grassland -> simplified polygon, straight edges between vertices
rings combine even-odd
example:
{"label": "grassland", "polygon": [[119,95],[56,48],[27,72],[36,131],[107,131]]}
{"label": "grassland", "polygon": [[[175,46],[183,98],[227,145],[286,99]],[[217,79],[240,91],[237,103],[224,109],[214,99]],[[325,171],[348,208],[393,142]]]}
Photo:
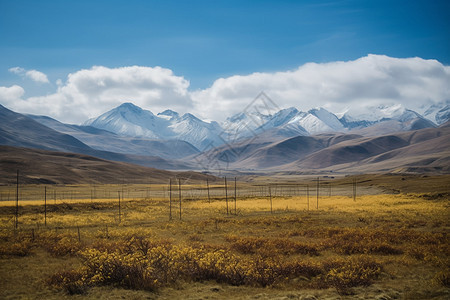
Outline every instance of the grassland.
{"label": "grassland", "polygon": [[[239,184],[235,203],[232,184],[228,192],[228,214],[222,186],[216,183],[210,185],[210,199],[202,185],[183,185],[180,220],[179,192],[175,188],[172,195],[172,215],[169,221],[169,197],[167,185],[140,185],[56,186],[48,187],[46,226],[44,222],[43,186],[23,186],[19,210],[18,227],[15,231],[13,186],[0,187],[3,199],[0,206],[0,299],[30,298],[67,299],[306,299],[449,299],[450,292],[449,196],[445,178],[392,176],[389,180],[370,176],[360,180],[356,202],[348,185],[353,178],[340,178],[322,183],[317,205],[313,179],[294,184],[284,178],[271,187],[271,198],[263,180]],[[421,193],[416,192],[419,182],[425,183]],[[400,187],[391,193],[397,179]],[[120,218],[118,196],[121,195]],[[308,196],[304,185],[309,185]]]}

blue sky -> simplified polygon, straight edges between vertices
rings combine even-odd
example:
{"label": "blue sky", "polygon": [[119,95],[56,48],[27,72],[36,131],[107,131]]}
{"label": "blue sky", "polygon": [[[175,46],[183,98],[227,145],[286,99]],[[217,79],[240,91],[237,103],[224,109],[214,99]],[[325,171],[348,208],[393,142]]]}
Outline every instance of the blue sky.
{"label": "blue sky", "polygon": [[[18,85],[25,90],[23,97],[43,96],[54,93],[57,87],[56,80],[66,81],[68,74],[96,66],[115,68],[135,65],[152,67],[160,66],[189,81],[189,91],[208,89],[220,77],[226,78],[235,75],[247,75],[256,72],[277,72],[295,69],[308,62],[321,63],[356,60],[369,54],[377,54],[397,58],[419,57],[425,59],[434,59],[445,65],[450,65],[450,1],[366,1],[362,0],[324,1],[177,1],[111,0],[93,1],[43,0],[35,1],[13,0],[0,0],[0,86]],[[24,74],[26,70],[36,70],[47,75],[49,82],[37,82]],[[22,73],[10,71],[15,67],[23,68]]]}

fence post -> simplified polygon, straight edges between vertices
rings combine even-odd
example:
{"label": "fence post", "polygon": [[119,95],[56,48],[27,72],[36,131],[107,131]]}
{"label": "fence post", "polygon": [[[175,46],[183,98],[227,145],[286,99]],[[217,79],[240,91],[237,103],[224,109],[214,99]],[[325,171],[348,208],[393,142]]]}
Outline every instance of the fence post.
{"label": "fence post", "polygon": [[229,213],[228,204],[227,189],[227,180],[226,175],[224,179],[225,181],[225,188],[226,204],[226,212],[228,216]]}
{"label": "fence post", "polygon": [[320,180],[318,176],[317,178],[317,194],[316,192],[317,198],[316,209],[318,209],[319,201],[319,180]]}
{"label": "fence post", "polygon": [[170,178],[169,180],[169,221],[173,220],[172,219],[172,183]]}
{"label": "fence post", "polygon": [[46,195],[47,194],[46,191],[47,190],[45,185],[44,190],[44,225],[47,226],[47,205],[46,201],[47,203],[46,198],[47,198]]}
{"label": "fence post", "polygon": [[269,192],[270,206],[270,210],[271,214],[273,213],[272,200],[271,187],[269,184]]}
{"label": "fence post", "polygon": [[19,200],[19,170],[17,170],[16,187],[16,201],[15,218],[15,229],[19,228],[18,227],[18,220]]}
{"label": "fence post", "polygon": [[119,223],[121,223],[121,204],[120,199],[121,201],[120,191],[118,191],[118,209]]}
{"label": "fence post", "polygon": [[180,178],[178,178],[179,192],[179,216],[180,220],[182,219],[182,215],[181,206],[182,203],[181,202],[182,197],[181,192],[181,182]]}
{"label": "fence post", "polygon": [[208,199],[208,203],[212,203],[210,201],[210,195],[209,182],[207,177],[206,181],[207,185],[207,191]]}
{"label": "fence post", "polygon": [[237,215],[237,191],[236,176],[234,179],[234,214]]}
{"label": "fence post", "polygon": [[307,211],[309,211],[309,201],[310,203],[309,198],[309,185],[306,185],[307,200]]}

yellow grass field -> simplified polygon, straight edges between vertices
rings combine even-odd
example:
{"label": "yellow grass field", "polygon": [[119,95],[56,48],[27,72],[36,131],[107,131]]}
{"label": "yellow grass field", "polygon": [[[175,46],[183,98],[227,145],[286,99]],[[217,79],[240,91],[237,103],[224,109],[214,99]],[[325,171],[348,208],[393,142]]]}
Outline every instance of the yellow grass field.
{"label": "yellow grass field", "polygon": [[179,190],[173,189],[171,209],[167,185],[103,185],[91,186],[69,186],[47,187],[47,206],[45,210],[42,186],[22,186],[17,228],[13,186],[1,187],[0,216],[0,299],[285,299],[449,299],[450,293],[449,193],[437,193],[357,194],[356,199],[346,190],[323,188],[318,199],[312,187],[308,195],[297,187],[273,188],[270,196],[259,187],[253,189],[250,184],[240,183],[235,203],[233,187],[229,186],[227,203],[220,185],[211,186],[209,199],[203,186],[183,186],[180,211]]}

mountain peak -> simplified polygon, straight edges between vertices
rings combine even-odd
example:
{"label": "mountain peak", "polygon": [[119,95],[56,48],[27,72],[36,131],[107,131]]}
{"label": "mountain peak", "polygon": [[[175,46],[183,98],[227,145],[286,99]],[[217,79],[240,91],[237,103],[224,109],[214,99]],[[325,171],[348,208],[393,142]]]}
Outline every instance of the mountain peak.
{"label": "mountain peak", "polygon": [[174,119],[179,117],[179,114],[172,110],[168,109],[164,111],[157,114],[157,116],[164,118],[169,120]]}
{"label": "mountain peak", "polygon": [[124,102],[126,103],[122,103],[120,106],[116,107],[117,110],[121,110],[122,111],[127,110],[125,111],[130,111],[138,113],[142,111],[143,109],[137,106],[130,102]]}
{"label": "mountain peak", "polygon": [[327,113],[331,114],[331,112],[330,112],[326,109],[322,107],[316,107],[314,108],[309,110],[308,112],[315,115],[317,112],[317,114],[322,113]]}
{"label": "mountain peak", "polygon": [[190,113],[186,113],[182,116],[182,120],[189,120],[202,121],[197,118],[197,117]]}

